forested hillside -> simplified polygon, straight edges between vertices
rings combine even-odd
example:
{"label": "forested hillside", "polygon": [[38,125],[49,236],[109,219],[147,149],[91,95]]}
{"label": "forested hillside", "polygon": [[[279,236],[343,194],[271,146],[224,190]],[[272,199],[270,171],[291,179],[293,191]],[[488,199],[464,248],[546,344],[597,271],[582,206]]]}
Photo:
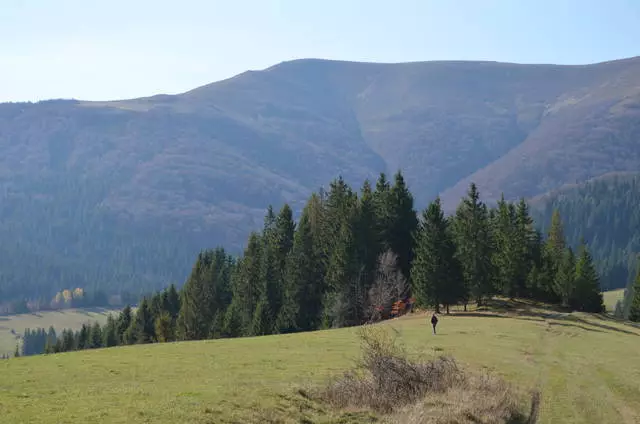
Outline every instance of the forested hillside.
{"label": "forested hillside", "polygon": [[[278,213],[268,208],[262,231],[251,234],[241,257],[232,256],[222,247],[201,252],[180,292],[173,286],[143,299],[135,314],[127,306],[116,320],[110,317],[105,327],[87,325],[77,332],[66,331],[54,342],[49,340],[48,353],[127,344],[274,334],[359,325],[401,314],[413,305],[448,313],[452,305],[482,304],[496,295],[555,303],[572,310],[598,312],[603,311],[603,299],[599,287],[599,279],[587,246],[581,245],[575,252],[566,245],[561,218],[556,211],[546,237],[535,229],[526,202],[511,203],[501,200],[496,208],[488,208],[482,201],[476,187],[472,185],[453,216],[445,217],[439,197],[418,215],[402,174],[398,173],[391,184],[382,173],[374,188],[366,181],[358,192],[340,178],[333,180],[328,191],[311,195],[298,222],[294,221],[290,206],[285,204]],[[41,345],[47,340],[42,329],[38,339]]]}
{"label": "forested hillside", "polygon": [[290,204],[295,216],[299,216],[307,196],[340,174],[351,184],[402,169],[420,209],[441,193],[444,211],[453,211],[471,181],[477,184],[489,204],[499,199],[502,192],[508,200],[538,195],[561,186],[614,171],[636,171],[640,163],[637,141],[640,135],[640,57],[582,66],[524,65],[507,63],[450,61],[389,64],[309,60],[285,62],[261,71],[252,71],[180,94],[116,101],[94,102],[59,100],[31,103],[0,104],[0,293],[3,303],[29,298],[45,305],[59,290],[81,288],[89,292],[100,289],[111,295],[126,289],[136,294],[186,279],[191,260],[200,250],[220,244],[236,254],[246,247],[247,234],[260,228],[264,205]]}
{"label": "forested hillside", "polygon": [[556,208],[563,218],[565,233],[569,246],[578,247],[582,237],[589,246],[601,275],[601,285],[604,290],[623,288],[635,277],[638,267],[637,257],[640,252],[640,174],[612,174],[577,185],[569,186],[532,200],[532,215],[544,231],[549,227],[553,212]]}

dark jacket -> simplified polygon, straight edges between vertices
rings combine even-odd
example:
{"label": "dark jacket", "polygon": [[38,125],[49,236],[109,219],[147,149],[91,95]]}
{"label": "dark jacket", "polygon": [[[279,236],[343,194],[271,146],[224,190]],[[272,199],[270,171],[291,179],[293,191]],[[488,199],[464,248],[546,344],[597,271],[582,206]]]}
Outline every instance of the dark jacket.
{"label": "dark jacket", "polygon": [[431,319],[431,323],[434,325],[436,325],[438,321],[438,319],[434,314]]}

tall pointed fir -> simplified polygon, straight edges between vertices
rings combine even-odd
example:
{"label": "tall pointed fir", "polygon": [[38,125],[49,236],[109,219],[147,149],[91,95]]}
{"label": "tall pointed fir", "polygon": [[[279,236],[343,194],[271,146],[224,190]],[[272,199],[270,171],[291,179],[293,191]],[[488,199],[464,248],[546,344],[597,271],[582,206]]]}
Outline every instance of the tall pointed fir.
{"label": "tall pointed fir", "polygon": [[411,273],[411,282],[413,290],[419,305],[435,307],[436,312],[440,312],[440,305],[444,305],[449,313],[449,306],[454,304],[463,298],[464,283],[461,266],[456,258],[456,251],[448,220],[444,217],[439,197],[434,202],[430,203],[423,215],[421,224],[417,233],[415,257]]}
{"label": "tall pointed fir", "polygon": [[575,287],[576,271],[576,264],[575,257],[571,248],[569,246],[564,253],[555,277],[555,291],[560,295],[562,304],[564,306],[569,306],[571,299],[572,299]]}
{"label": "tall pointed fir", "polygon": [[600,291],[599,278],[594,265],[592,258],[584,241],[581,241],[579,249],[579,256],[576,264],[575,285],[571,302],[573,308],[582,311],[598,313],[604,311],[603,297]]}
{"label": "tall pointed fir", "polygon": [[516,284],[516,280],[518,272],[518,265],[519,247],[517,244],[517,236],[516,213],[514,205],[505,201],[504,196],[502,196],[498,204],[492,227],[495,246],[493,263],[495,267],[495,286],[502,294],[513,298],[518,295],[518,287]]}
{"label": "tall pointed fir", "polygon": [[393,210],[391,199],[391,186],[387,178],[385,173],[381,173],[378,178],[373,196],[373,200],[376,218],[376,229],[379,237],[378,242],[381,251],[386,251],[391,249],[390,245],[391,241],[390,231],[392,226],[391,221]]}
{"label": "tall pointed fir", "polygon": [[453,231],[457,248],[457,258],[461,265],[466,289],[463,298],[465,306],[470,295],[481,305],[484,299],[492,294],[493,267],[492,262],[492,244],[489,218],[486,205],[481,200],[476,186],[473,182],[469,188],[467,195],[458,206],[453,223]]}
{"label": "tall pointed fir", "polygon": [[132,324],[131,330],[136,343],[140,344],[151,343],[155,341],[155,325],[153,315],[152,316],[150,301],[146,298],[144,298],[136,311]]}
{"label": "tall pointed fir", "polygon": [[294,235],[293,247],[286,261],[285,273],[284,302],[277,319],[277,325],[279,332],[307,331],[320,328],[322,313],[322,300],[325,291],[321,248],[319,238],[321,230],[320,222],[317,218],[320,213],[320,200],[314,193],[304,208]]}
{"label": "tall pointed fir", "polygon": [[394,184],[391,188],[390,193],[390,218],[388,235],[389,239],[389,246],[393,252],[398,255],[399,267],[407,279],[409,277],[414,251],[414,234],[418,227],[418,220],[416,212],[414,208],[414,199],[406,184],[402,174],[399,170],[394,177]]}
{"label": "tall pointed fir", "polygon": [[640,267],[637,274],[637,275],[633,284],[629,285],[628,289],[626,290],[624,300],[624,304],[623,308],[625,312],[624,313],[629,320],[636,322],[640,322]]}

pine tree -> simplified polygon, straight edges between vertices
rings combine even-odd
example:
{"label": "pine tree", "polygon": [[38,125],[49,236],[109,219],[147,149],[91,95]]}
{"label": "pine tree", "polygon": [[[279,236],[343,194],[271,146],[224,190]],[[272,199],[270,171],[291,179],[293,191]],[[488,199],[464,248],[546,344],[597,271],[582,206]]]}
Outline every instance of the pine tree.
{"label": "pine tree", "polygon": [[441,303],[449,310],[449,306],[454,304],[463,297],[464,285],[461,266],[457,260],[455,246],[448,222],[444,217],[439,197],[423,212],[423,218],[417,234],[415,258],[411,275],[412,288],[419,305],[426,306],[433,306],[439,313]]}
{"label": "pine tree", "polygon": [[135,343],[143,344],[146,343],[152,343],[155,339],[155,325],[153,316],[151,312],[151,308],[150,301],[144,297],[136,312],[132,325],[131,330]]}
{"label": "pine tree", "polygon": [[117,346],[119,341],[118,333],[117,322],[112,315],[108,315],[107,319],[107,323],[103,329],[103,340],[102,345],[105,347],[110,347]]}
{"label": "pine tree", "polygon": [[388,235],[389,239],[389,246],[393,252],[398,255],[399,267],[408,280],[410,272],[414,251],[414,235],[418,227],[418,221],[416,212],[414,208],[414,199],[406,184],[402,174],[399,170],[395,175],[394,180],[394,184],[389,192],[391,210]]}
{"label": "pine tree", "polygon": [[90,328],[87,324],[83,324],[77,336],[77,340],[75,344],[77,350],[81,350],[86,349],[89,347],[89,342]]}
{"label": "pine tree", "polygon": [[99,323],[96,320],[90,329],[89,342],[88,348],[90,349],[101,348],[103,339],[102,330]]}
{"label": "pine tree", "polygon": [[518,291],[517,279],[519,270],[519,251],[517,230],[516,213],[514,205],[505,201],[503,196],[498,203],[497,211],[494,216],[493,223],[493,238],[495,245],[493,260],[495,271],[495,287],[504,295],[513,298],[519,294]]}
{"label": "pine tree", "polygon": [[286,333],[299,330],[304,331],[313,330],[320,327],[322,299],[325,290],[322,261],[321,241],[319,235],[322,230],[321,223],[317,218],[319,213],[320,203],[317,196],[313,195],[303,211],[294,235],[293,247],[287,259],[285,269],[284,302],[277,319],[278,331]]}
{"label": "pine tree", "polygon": [[639,270],[634,284],[629,286],[629,289],[625,295],[625,309],[628,309],[628,320],[636,322],[640,322],[640,270]]}
{"label": "pine tree", "polygon": [[127,330],[130,328],[132,320],[132,311],[130,306],[126,305],[123,309],[119,315],[117,322],[118,344],[129,344],[127,338]]}
{"label": "pine tree", "polygon": [[575,287],[576,269],[576,261],[572,250],[570,247],[565,250],[555,278],[555,291],[560,295],[563,306],[569,306],[570,299],[572,298]]}
{"label": "pine tree", "polygon": [[180,309],[180,297],[178,292],[174,284],[171,284],[166,291],[165,302],[164,306],[165,310],[169,312],[173,320],[177,319]]}
{"label": "pine tree", "polygon": [[154,325],[156,337],[158,342],[169,342],[175,340],[175,323],[169,311],[162,311],[155,319]]}
{"label": "pine tree", "polygon": [[604,311],[603,299],[599,284],[599,278],[594,266],[591,256],[585,243],[581,241],[579,257],[576,264],[575,287],[572,300],[570,302],[573,308],[582,311],[598,313]]}
{"label": "pine tree", "polygon": [[76,340],[73,332],[69,329],[65,329],[62,333],[62,342],[61,351],[66,352],[76,350],[77,346],[76,345]]}
{"label": "pine tree", "polygon": [[492,244],[489,217],[486,205],[480,201],[479,194],[476,185],[472,183],[465,198],[461,202],[456,211],[455,219],[453,223],[453,231],[457,248],[456,256],[461,265],[466,289],[463,298],[465,305],[470,295],[474,297],[478,303],[482,304],[483,299],[490,295],[493,291],[492,284],[493,275],[492,258]]}
{"label": "pine tree", "polygon": [[376,221],[376,231],[378,234],[378,244],[380,248],[380,251],[387,251],[391,249],[391,240],[390,233],[392,225],[391,224],[391,220],[393,212],[391,194],[391,187],[385,173],[381,173],[377,181],[375,190],[373,194],[373,201],[375,209]]}
{"label": "pine tree", "polygon": [[271,334],[273,329],[272,316],[268,299],[266,294],[260,297],[260,299],[257,304],[253,317],[252,325],[250,334],[255,336]]}

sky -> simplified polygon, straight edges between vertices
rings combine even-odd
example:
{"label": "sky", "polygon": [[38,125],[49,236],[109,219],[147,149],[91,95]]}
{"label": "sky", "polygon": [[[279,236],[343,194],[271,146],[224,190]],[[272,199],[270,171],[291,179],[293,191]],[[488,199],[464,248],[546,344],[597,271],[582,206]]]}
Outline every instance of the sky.
{"label": "sky", "polygon": [[585,64],[640,55],[640,0],[271,0],[172,0],[0,0],[0,102],[69,98],[84,100],[111,100],[182,92],[250,70],[263,69],[283,61],[301,58],[318,58],[359,61],[390,62],[441,60],[487,60],[528,63]]}

